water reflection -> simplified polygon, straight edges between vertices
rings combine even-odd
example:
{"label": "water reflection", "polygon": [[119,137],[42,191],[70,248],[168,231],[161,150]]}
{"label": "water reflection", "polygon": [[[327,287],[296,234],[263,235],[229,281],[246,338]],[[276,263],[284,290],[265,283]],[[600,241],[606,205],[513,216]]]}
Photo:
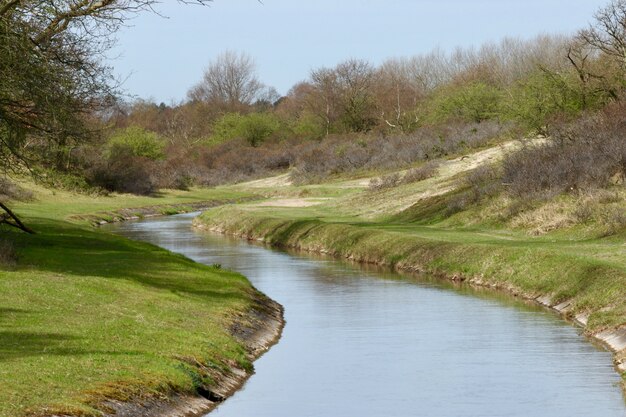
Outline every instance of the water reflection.
{"label": "water reflection", "polygon": [[486,417],[567,416],[626,417],[626,409],[618,386],[619,378],[612,368],[610,353],[597,349],[580,335],[578,330],[546,311],[509,298],[421,278],[405,277],[375,268],[364,268],[324,258],[282,252],[248,244],[239,240],[193,231],[189,225],[193,214],[120,225],[116,231],[130,237],[148,241],[208,264],[219,263],[244,274],[262,291],[285,306],[287,323],[281,342],[255,364],[257,372],[244,389],[217,409],[211,416],[237,417],[372,416]]}

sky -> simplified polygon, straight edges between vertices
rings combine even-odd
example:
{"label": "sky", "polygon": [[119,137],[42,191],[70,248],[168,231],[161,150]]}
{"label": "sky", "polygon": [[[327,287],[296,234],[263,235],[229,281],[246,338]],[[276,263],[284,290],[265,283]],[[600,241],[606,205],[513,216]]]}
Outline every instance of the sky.
{"label": "sky", "polygon": [[596,10],[607,4],[609,0],[264,0],[215,0],[207,7],[183,5],[174,0],[163,0],[157,9],[160,14],[144,13],[132,19],[118,34],[118,44],[110,54],[110,62],[119,78],[124,80],[123,88],[131,96],[170,104],[184,100],[189,89],[201,79],[203,71],[214,58],[225,50],[247,53],[255,59],[260,80],[284,94],[296,83],[306,79],[312,69],[333,66],[349,58],[365,59],[375,65],[391,57],[411,56],[428,52],[437,47],[447,52],[459,46],[469,47],[499,40],[507,36],[528,39],[540,34],[572,34],[590,23]]}

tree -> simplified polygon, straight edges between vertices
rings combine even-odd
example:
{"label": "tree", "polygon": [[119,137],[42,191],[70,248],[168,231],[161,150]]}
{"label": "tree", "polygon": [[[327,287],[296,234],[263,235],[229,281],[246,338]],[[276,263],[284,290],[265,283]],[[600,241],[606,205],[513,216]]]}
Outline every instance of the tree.
{"label": "tree", "polygon": [[339,64],[335,69],[341,90],[342,108],[341,120],[347,129],[354,132],[366,132],[376,125],[376,107],[373,89],[375,83],[376,73],[373,68],[367,61],[352,59]]}
{"label": "tree", "polygon": [[388,126],[394,129],[398,129],[403,132],[411,131],[417,125],[418,119],[415,111],[418,101],[424,97],[425,93],[421,85],[419,78],[412,73],[412,68],[409,61],[405,59],[391,59],[384,62],[378,70],[375,96],[380,110],[380,116],[383,122]]}
{"label": "tree", "polygon": [[499,115],[502,93],[497,88],[482,82],[474,82],[469,84],[460,86],[454,85],[440,90],[434,97],[431,104],[432,108],[430,116],[431,121],[438,122],[454,119],[478,123],[490,119],[495,118]]}
{"label": "tree", "polygon": [[578,36],[580,39],[618,61],[623,72],[626,71],[626,0],[613,0],[608,5],[598,10],[595,15],[595,23],[588,28],[579,32]]}
{"label": "tree", "polygon": [[[116,86],[109,68],[102,64],[100,57],[113,43],[113,35],[129,16],[152,8],[158,0],[0,0],[0,172],[29,170],[37,164],[47,164],[57,168],[64,168],[74,145],[87,140],[92,132],[88,122],[91,112],[103,108],[116,93]],[[180,1],[204,4],[209,0]]]}
{"label": "tree", "polygon": [[193,87],[188,94],[190,99],[196,101],[203,101],[220,107],[223,111],[232,112],[241,111],[253,104],[258,99],[263,99],[260,94],[267,91],[259,80],[256,73],[256,66],[252,57],[244,53],[239,53],[227,51],[219,55],[205,70],[202,81]]}
{"label": "tree", "polygon": [[333,126],[338,118],[340,102],[339,89],[339,82],[337,78],[337,74],[331,69],[325,68],[321,68],[311,72],[311,80],[313,88],[309,91],[307,105],[310,111],[323,121],[324,128],[326,136],[330,134]]}
{"label": "tree", "polygon": [[310,111],[322,120],[325,126],[326,136],[334,130],[341,130],[351,132],[364,132],[370,130],[376,123],[374,89],[376,73],[368,62],[360,60],[352,59],[339,64],[334,68],[321,68],[311,72],[311,83],[313,87],[308,101]]}

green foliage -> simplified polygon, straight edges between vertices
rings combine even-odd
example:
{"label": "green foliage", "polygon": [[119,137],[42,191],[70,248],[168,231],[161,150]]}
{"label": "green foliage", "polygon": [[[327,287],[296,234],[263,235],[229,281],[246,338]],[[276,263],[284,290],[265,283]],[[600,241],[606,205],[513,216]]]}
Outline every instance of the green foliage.
{"label": "green foliage", "polygon": [[439,91],[432,99],[428,106],[426,119],[431,122],[443,122],[452,119],[458,119],[470,122],[481,122],[490,119],[497,118],[500,113],[502,98],[502,92],[497,88],[481,82],[477,82],[461,86],[450,86]]}
{"label": "green foliage", "polygon": [[325,134],[325,128],[323,124],[321,124],[319,119],[313,115],[308,113],[303,113],[293,122],[291,128],[296,135],[303,138],[308,139],[318,139],[322,138]]}
{"label": "green foliage", "polygon": [[511,90],[505,105],[505,118],[512,120],[529,129],[541,132],[544,131],[549,119],[557,115],[574,116],[580,113],[584,108],[583,95],[576,85],[576,81],[572,75],[567,73],[563,74],[543,71],[537,71],[531,75],[519,81]]}
{"label": "green foliage", "polygon": [[273,135],[284,129],[283,125],[280,120],[275,114],[263,112],[264,113],[251,113],[246,115],[242,115],[238,113],[227,113],[215,122],[213,126],[213,133],[210,142],[215,144],[238,138],[244,138],[251,146],[257,146]]}
{"label": "green foliage", "polygon": [[119,153],[128,153],[133,156],[147,158],[151,160],[159,160],[165,157],[164,151],[165,147],[165,142],[155,133],[146,130],[140,127],[132,126],[117,132],[108,140],[106,153],[108,157]]}

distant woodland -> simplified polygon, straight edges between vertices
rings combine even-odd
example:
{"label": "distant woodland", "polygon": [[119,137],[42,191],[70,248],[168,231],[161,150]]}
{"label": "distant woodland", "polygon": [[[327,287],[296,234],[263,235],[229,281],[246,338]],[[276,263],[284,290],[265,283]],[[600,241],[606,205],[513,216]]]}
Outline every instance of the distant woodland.
{"label": "distant woodland", "polygon": [[[175,105],[139,100],[127,102],[101,56],[110,46],[115,32],[130,15],[148,11],[153,1],[52,2],[0,0],[0,169],[7,176],[30,175],[53,186],[89,193],[125,192],[148,195],[162,188],[186,189],[192,186],[213,186],[256,178],[288,170],[295,183],[312,183],[361,171],[382,171],[457,154],[507,138],[548,137],[541,146],[532,146],[507,157],[499,171],[484,174],[491,180],[508,185],[507,192],[522,197],[562,193],[623,183],[626,170],[626,105],[623,100],[626,77],[626,0],[615,0],[596,12],[591,25],[572,36],[542,36],[529,40],[509,38],[475,48],[391,58],[379,65],[351,58],[331,68],[316,68],[284,96],[258,78],[253,56],[228,50],[212,60],[200,80],[191,81],[186,100]],[[20,198],[19,190],[3,179],[3,199]]]}

